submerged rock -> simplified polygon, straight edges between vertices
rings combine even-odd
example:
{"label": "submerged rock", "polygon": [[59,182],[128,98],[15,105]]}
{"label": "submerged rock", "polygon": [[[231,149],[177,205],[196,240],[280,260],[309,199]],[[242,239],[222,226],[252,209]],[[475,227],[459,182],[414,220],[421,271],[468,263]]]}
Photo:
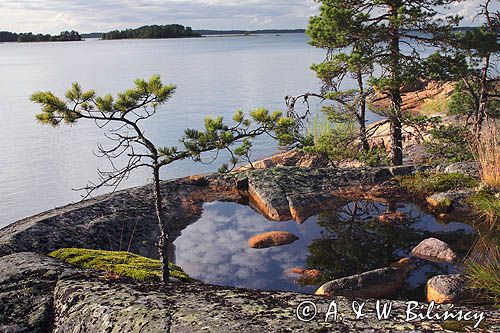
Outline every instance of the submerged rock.
{"label": "submerged rock", "polygon": [[461,300],[466,299],[468,294],[465,285],[465,277],[460,274],[456,274],[452,275],[441,275],[435,276],[428,280],[426,287],[426,293],[427,301],[429,302],[433,301],[438,304],[451,303],[455,303]]}
{"label": "submerged rock", "polygon": [[266,248],[274,246],[280,246],[289,244],[299,239],[299,237],[290,232],[280,231],[273,231],[254,236],[248,241],[250,248]]}
{"label": "submerged rock", "polygon": [[412,260],[411,258],[403,258],[398,261],[393,263],[392,263],[390,267],[392,267],[400,269],[410,269],[413,261]]}
{"label": "submerged rock", "polygon": [[407,217],[405,213],[403,212],[398,211],[394,212],[387,212],[383,214],[381,214],[378,218],[380,222],[387,223],[399,223],[404,222]]}
{"label": "submerged rock", "polygon": [[457,256],[455,252],[450,248],[448,244],[438,239],[434,238],[428,238],[419,243],[411,252],[411,255],[418,258],[434,262],[441,262],[452,263],[457,260]]}
{"label": "submerged rock", "polygon": [[315,292],[316,295],[329,296],[341,296],[365,298],[387,297],[395,294],[404,283],[406,275],[405,270],[393,267],[387,267],[385,268],[377,269],[360,274],[342,278],[331,281],[324,284]]}
{"label": "submerged rock", "polygon": [[321,271],[316,269],[306,269],[295,267],[290,270],[292,274],[296,274],[299,276],[298,277],[297,281],[302,284],[305,285],[314,285],[318,280],[321,276]]}

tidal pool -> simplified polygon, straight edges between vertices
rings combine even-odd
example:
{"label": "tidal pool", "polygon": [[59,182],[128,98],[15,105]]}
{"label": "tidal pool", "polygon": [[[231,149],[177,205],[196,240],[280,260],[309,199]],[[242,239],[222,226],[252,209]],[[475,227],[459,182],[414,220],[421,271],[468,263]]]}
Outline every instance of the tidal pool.
{"label": "tidal pool", "polygon": [[[448,242],[458,253],[468,251],[476,235],[474,228],[467,224],[458,222],[441,222],[411,202],[391,205],[358,200],[336,210],[322,212],[299,224],[294,221],[277,222],[268,220],[248,206],[230,202],[205,203],[202,215],[196,222],[186,227],[175,241],[174,262],[179,265],[191,276],[204,282],[213,284],[267,290],[281,290],[313,293],[319,285],[329,280],[347,276],[386,266],[408,255],[409,251],[423,239],[433,236]],[[453,272],[457,269],[451,265],[430,263],[419,260],[415,262],[416,268],[409,274],[407,286],[396,297],[422,298],[423,284],[433,275]],[[248,241],[252,236],[269,231],[289,231],[300,238],[292,244],[264,249],[249,248]],[[314,285],[304,285],[298,282],[298,275],[290,272],[295,267],[321,270],[322,276]],[[381,222],[378,217],[388,211],[404,212],[406,218],[399,221]]]}

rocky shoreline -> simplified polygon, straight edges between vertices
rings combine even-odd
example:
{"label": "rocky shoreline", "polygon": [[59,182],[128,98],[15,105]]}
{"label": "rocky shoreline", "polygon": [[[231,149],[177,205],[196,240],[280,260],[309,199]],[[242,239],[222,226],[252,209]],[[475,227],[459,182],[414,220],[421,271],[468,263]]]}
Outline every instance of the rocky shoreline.
{"label": "rocky shoreline", "polygon": [[[146,186],[118,192],[75,204],[55,209],[14,223],[0,230],[0,332],[169,332],[227,331],[250,332],[264,331],[275,332],[354,332],[426,332],[443,331],[444,321],[425,319],[408,322],[405,313],[406,305],[404,301],[394,301],[394,320],[378,320],[372,315],[356,319],[350,308],[353,300],[339,296],[323,297],[284,292],[267,292],[215,286],[199,283],[187,283],[176,282],[166,290],[151,284],[105,281],[94,272],[81,270],[46,256],[50,252],[59,248],[74,247],[109,250],[127,250],[151,258],[156,258],[157,229],[150,188]],[[387,183],[395,176],[410,175],[429,168],[421,166],[340,169],[334,168],[321,168],[279,167],[245,171],[224,175],[217,174],[197,176],[162,182],[166,215],[176,235],[200,217],[204,202],[221,200],[247,203],[271,220],[279,221],[293,218],[300,223],[321,209],[339,207],[350,201],[364,199],[376,199],[375,186]],[[296,318],[296,307],[306,299],[319,303],[318,310],[323,315],[310,322],[302,322]],[[486,318],[480,331],[498,331],[500,315],[494,309],[467,306],[459,308],[465,311],[484,312]],[[333,298],[343,311],[342,320],[324,323],[324,316]],[[368,300],[367,306],[372,312],[376,300]],[[388,268],[387,275],[398,268]],[[469,321],[463,326],[473,326]]]}

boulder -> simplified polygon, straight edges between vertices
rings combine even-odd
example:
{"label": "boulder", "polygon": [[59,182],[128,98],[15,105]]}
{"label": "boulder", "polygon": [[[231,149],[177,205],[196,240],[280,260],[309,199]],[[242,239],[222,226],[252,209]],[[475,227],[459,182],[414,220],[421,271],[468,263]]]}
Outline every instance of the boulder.
{"label": "boulder", "polygon": [[428,280],[426,287],[426,297],[428,302],[433,301],[438,304],[450,303],[454,303],[467,298],[467,290],[465,287],[465,277],[460,274],[456,274],[452,275],[441,275],[435,276]]}
{"label": "boulder", "polygon": [[411,252],[411,256],[434,262],[441,262],[452,263],[457,260],[457,256],[455,252],[450,248],[448,244],[438,239],[434,238],[428,238],[419,243]]}
{"label": "boulder", "polygon": [[300,238],[292,233],[283,231],[273,231],[254,236],[248,241],[250,248],[266,248],[274,246],[280,246],[292,243]]}
{"label": "boulder", "polygon": [[426,198],[427,203],[428,203],[431,210],[438,214],[447,213],[451,211],[453,207],[453,202],[451,198],[449,197],[444,193],[437,193]]}
{"label": "boulder", "polygon": [[406,280],[406,274],[405,270],[393,267],[387,267],[370,271],[360,274],[342,278],[331,281],[324,284],[315,292],[316,295],[329,296],[341,296],[365,298],[372,298],[387,297],[395,294],[400,288]]}

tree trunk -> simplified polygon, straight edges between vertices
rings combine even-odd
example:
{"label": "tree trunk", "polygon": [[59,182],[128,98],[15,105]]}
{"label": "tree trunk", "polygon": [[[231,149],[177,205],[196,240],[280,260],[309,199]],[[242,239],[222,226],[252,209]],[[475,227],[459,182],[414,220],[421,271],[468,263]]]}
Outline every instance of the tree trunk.
{"label": "tree trunk", "polygon": [[161,192],[159,171],[159,167],[155,164],[154,168],[154,180],[155,202],[156,211],[159,229],[158,250],[159,257],[161,265],[161,280],[164,284],[168,284],[169,280],[169,271],[168,250],[170,233],[169,232],[168,223],[165,219],[162,203],[163,196]]}
{"label": "tree trunk", "polygon": [[392,81],[389,93],[391,101],[391,110],[389,119],[391,123],[391,140],[392,162],[393,165],[403,165],[402,127],[402,103],[400,77],[400,57],[401,57],[399,44],[400,40],[398,29],[394,22],[396,22],[398,17],[396,6],[391,6],[389,10],[389,14],[391,17],[391,22],[389,28],[391,37],[389,46],[390,50],[391,66],[391,77]]}
{"label": "tree trunk", "polygon": [[364,93],[364,89],[362,75],[359,70],[357,73],[357,79],[360,97],[359,113],[357,117],[360,128],[359,129],[360,138],[362,145],[363,150],[366,152],[370,149],[367,137],[366,130],[366,97]]}
{"label": "tree trunk", "polygon": [[483,66],[481,71],[481,75],[479,87],[480,91],[479,92],[479,103],[477,113],[475,118],[474,131],[477,139],[480,139],[482,127],[484,121],[487,115],[488,96],[487,95],[487,81],[488,71],[490,63],[490,56],[489,54],[483,58]]}

